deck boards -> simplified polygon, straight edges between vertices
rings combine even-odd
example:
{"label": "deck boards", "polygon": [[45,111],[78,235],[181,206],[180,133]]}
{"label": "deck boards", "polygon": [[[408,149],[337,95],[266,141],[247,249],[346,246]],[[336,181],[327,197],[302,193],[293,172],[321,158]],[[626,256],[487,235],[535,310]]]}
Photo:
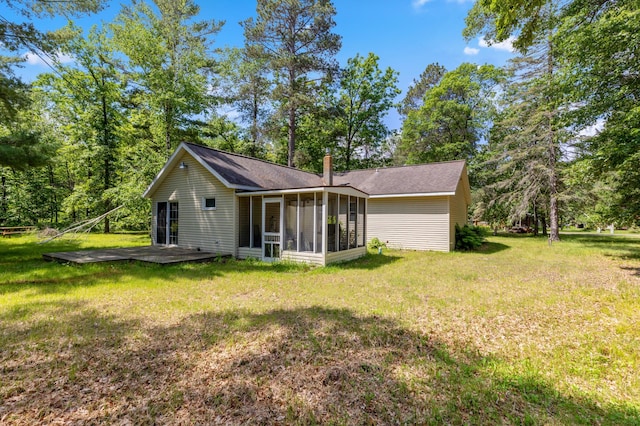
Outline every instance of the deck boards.
{"label": "deck boards", "polygon": [[212,253],[176,247],[154,246],[144,246],[142,247],[119,248],[111,249],[85,250],[66,252],[56,252],[43,254],[43,259],[61,262],[67,262],[81,264],[103,262],[126,261],[137,261],[160,264],[171,264],[187,262],[199,262],[212,260],[219,255]]}

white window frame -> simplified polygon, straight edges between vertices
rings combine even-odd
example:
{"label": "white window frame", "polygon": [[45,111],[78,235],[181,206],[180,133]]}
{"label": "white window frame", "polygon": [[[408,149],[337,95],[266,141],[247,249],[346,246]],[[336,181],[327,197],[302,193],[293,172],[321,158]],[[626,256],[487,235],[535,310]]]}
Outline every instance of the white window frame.
{"label": "white window frame", "polygon": [[[217,209],[217,200],[215,196],[210,196],[212,197],[202,197],[201,205],[201,209],[205,211],[212,211]],[[214,207],[206,207],[206,200],[208,199],[213,199],[216,206]]]}

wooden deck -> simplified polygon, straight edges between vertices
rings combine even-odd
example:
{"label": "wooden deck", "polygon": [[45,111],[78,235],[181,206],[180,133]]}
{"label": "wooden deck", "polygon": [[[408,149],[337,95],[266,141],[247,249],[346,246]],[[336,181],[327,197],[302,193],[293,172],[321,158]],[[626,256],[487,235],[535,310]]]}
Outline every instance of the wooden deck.
{"label": "wooden deck", "polygon": [[212,260],[219,256],[213,253],[206,252],[176,247],[154,246],[106,249],[48,253],[42,254],[45,260],[79,264],[103,262],[128,261],[137,261],[161,264],[172,264],[190,262],[202,262]]}

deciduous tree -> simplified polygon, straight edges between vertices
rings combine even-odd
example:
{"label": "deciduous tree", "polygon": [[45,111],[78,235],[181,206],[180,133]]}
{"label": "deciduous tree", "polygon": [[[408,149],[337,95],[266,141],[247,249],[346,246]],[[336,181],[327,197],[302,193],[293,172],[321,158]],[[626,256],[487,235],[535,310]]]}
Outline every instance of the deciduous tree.
{"label": "deciduous tree", "polygon": [[37,29],[33,21],[34,18],[49,18],[57,15],[78,16],[100,10],[105,1],[101,0],[53,1],[41,0],[0,0],[3,10],[9,11],[19,19],[10,19],[0,12],[0,165],[21,168],[43,165],[46,158],[46,146],[39,146],[38,135],[19,126],[15,121],[18,111],[27,107],[29,103],[28,87],[13,72],[14,67],[24,61],[24,54],[28,53],[37,55],[48,60],[51,64],[55,64],[60,45],[69,34],[62,31],[44,33]]}
{"label": "deciduous tree", "polygon": [[[76,60],[73,65],[60,67],[58,73],[40,77],[39,86],[48,92],[50,99],[56,107],[57,118],[60,122],[66,145],[72,150],[78,153],[84,161],[77,165],[82,170],[83,178],[79,178],[73,189],[70,200],[75,199],[77,203],[67,203],[69,209],[77,210],[79,205],[95,213],[103,213],[115,208],[110,190],[116,185],[116,179],[118,156],[118,129],[124,120],[122,104],[124,93],[123,80],[115,65],[115,55],[105,31],[93,27],[86,39],[81,36],[79,29],[75,29],[77,36],[67,44],[68,52],[73,54]],[[104,224],[104,232],[110,232],[110,219],[106,218]]]}
{"label": "deciduous tree", "polygon": [[437,84],[425,92],[422,105],[417,110],[410,110],[402,126],[402,139],[399,149],[398,155],[405,158],[407,163],[416,163],[465,159],[470,160],[474,157],[478,143],[485,135],[491,123],[495,107],[494,100],[500,84],[504,78],[503,71],[491,65],[479,65],[464,63],[454,70],[446,73]]}
{"label": "deciduous tree", "polygon": [[117,48],[126,55],[125,70],[132,86],[132,93],[138,98],[133,102],[143,105],[144,114],[150,114],[150,127],[155,142],[159,147],[164,146],[166,157],[170,155],[180,142],[180,136],[192,123],[191,119],[207,111],[212,105],[210,74],[213,69],[210,47],[213,37],[220,29],[223,23],[215,20],[195,21],[200,9],[192,0],[154,0],[155,9],[143,1],[134,0],[131,6],[125,6],[111,27]]}
{"label": "deciduous tree", "polygon": [[336,95],[336,106],[337,118],[335,125],[339,131],[338,150],[344,170],[350,170],[354,164],[354,157],[360,158],[360,166],[370,166],[370,160],[374,160],[382,143],[390,133],[382,119],[394,105],[394,99],[400,92],[397,86],[398,81],[397,77],[398,73],[391,68],[380,70],[378,63],[379,57],[372,53],[366,57],[356,56],[348,60],[347,65],[341,72],[338,91]]}

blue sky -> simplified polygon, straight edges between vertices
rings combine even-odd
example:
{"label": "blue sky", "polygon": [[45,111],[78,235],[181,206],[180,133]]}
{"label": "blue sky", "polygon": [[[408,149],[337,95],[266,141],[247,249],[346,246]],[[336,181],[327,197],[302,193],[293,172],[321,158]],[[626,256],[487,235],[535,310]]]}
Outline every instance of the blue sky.
{"label": "blue sky", "polygon": [[[337,11],[335,32],[342,36],[342,48],[337,58],[341,64],[346,64],[347,59],[357,54],[366,55],[371,51],[379,56],[381,68],[391,67],[399,72],[399,85],[403,92],[402,97],[413,80],[418,77],[428,64],[438,62],[451,71],[463,62],[486,63],[502,65],[513,56],[509,43],[491,46],[478,38],[465,43],[462,33],[465,17],[473,1],[454,0],[333,0]],[[255,1],[239,0],[195,0],[201,7],[201,18],[227,21],[215,41],[216,46],[242,46],[243,36],[239,22],[255,14]],[[77,25],[87,28],[94,24],[111,21],[120,9],[120,1],[113,1],[99,14],[75,21]],[[49,70],[36,57],[30,56],[30,60],[20,73],[28,80],[37,74]],[[393,112],[385,119],[391,129],[399,128],[401,124],[397,113]],[[37,23],[42,30],[64,25],[63,19]],[[11,18],[4,10],[1,15]]]}

